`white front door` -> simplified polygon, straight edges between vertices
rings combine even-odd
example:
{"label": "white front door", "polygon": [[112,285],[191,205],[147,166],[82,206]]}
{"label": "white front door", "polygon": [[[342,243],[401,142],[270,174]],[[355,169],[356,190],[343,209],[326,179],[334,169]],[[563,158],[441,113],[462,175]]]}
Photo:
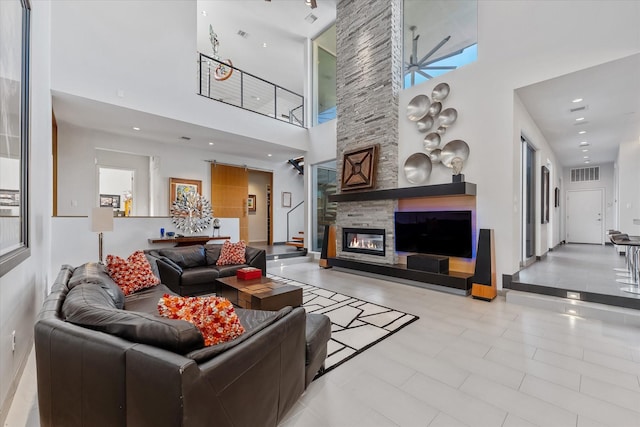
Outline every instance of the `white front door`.
{"label": "white front door", "polygon": [[590,190],[572,190],[567,192],[567,207],[566,226],[567,234],[566,239],[567,243],[580,243],[603,244],[604,232],[604,219],[602,214],[603,196],[603,189],[592,189]]}

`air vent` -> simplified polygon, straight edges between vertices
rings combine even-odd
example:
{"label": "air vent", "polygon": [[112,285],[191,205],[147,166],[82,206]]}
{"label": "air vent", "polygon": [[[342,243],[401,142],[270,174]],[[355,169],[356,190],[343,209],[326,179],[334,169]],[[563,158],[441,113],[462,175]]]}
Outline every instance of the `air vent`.
{"label": "air vent", "polygon": [[319,18],[312,13],[311,13],[305,17],[305,21],[312,24],[313,23]]}
{"label": "air vent", "polygon": [[577,108],[572,108],[571,107],[570,112],[576,112],[588,110],[588,106],[586,105],[585,106],[575,107]]}
{"label": "air vent", "polygon": [[246,39],[247,38],[249,34],[246,32],[240,29],[237,32],[238,35]]}
{"label": "air vent", "polygon": [[182,136],[179,138],[186,141],[190,141],[191,139],[191,138],[186,136]]}
{"label": "air vent", "polygon": [[599,181],[599,167],[595,167],[575,168],[570,171],[571,182]]}

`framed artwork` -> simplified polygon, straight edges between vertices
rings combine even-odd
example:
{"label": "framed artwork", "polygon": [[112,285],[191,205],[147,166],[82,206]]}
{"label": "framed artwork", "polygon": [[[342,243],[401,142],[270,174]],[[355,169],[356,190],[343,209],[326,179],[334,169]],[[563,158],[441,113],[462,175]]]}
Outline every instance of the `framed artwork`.
{"label": "framed artwork", "polygon": [[379,148],[379,144],[375,144],[370,146],[345,152],[343,156],[341,187],[341,191],[346,191],[366,189],[372,189],[375,185],[375,181]]}
{"label": "framed artwork", "polygon": [[289,192],[282,192],[282,207],[291,207],[292,199],[292,194]]}
{"label": "framed artwork", "polygon": [[4,206],[15,207],[20,206],[20,194],[19,190],[14,190],[0,189],[0,206]]}
{"label": "framed artwork", "polygon": [[115,209],[120,209],[120,195],[116,195],[100,194],[100,207],[111,207]]}
{"label": "framed artwork", "polygon": [[169,201],[169,210],[171,210],[171,207],[174,201],[180,197],[185,193],[190,192],[196,192],[199,196],[201,193],[202,181],[198,180],[193,180],[177,178],[170,178],[170,188],[169,192],[170,196]]}
{"label": "framed artwork", "polygon": [[546,166],[542,166],[541,181],[541,223],[546,225],[549,221],[549,213],[550,191],[550,175],[549,170]]}
{"label": "framed artwork", "polygon": [[247,202],[247,207],[249,212],[256,212],[256,195],[248,195]]}

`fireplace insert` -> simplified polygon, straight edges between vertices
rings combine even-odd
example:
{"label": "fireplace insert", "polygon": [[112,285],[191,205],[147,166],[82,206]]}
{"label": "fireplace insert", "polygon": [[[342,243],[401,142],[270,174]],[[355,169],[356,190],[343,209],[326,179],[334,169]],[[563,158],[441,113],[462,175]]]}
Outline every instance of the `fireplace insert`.
{"label": "fireplace insert", "polygon": [[343,228],[343,251],[380,256],[385,256],[385,229],[357,228]]}

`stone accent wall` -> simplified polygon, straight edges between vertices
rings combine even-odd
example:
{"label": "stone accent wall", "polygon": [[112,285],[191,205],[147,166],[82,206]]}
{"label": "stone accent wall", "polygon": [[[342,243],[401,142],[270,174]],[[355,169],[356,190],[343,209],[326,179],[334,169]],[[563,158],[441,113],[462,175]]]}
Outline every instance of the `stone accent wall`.
{"label": "stone accent wall", "polygon": [[[380,144],[375,189],[385,189],[398,188],[398,113],[399,93],[402,87],[402,0],[339,0],[337,7],[336,32],[337,30],[337,159],[338,181],[340,186],[342,171],[342,161],[344,152],[374,144]],[[337,209],[337,257],[391,264],[398,262],[394,250],[394,215],[397,205],[395,200],[370,202],[340,202]],[[342,227],[384,228],[386,232],[386,257],[342,252]]]}

